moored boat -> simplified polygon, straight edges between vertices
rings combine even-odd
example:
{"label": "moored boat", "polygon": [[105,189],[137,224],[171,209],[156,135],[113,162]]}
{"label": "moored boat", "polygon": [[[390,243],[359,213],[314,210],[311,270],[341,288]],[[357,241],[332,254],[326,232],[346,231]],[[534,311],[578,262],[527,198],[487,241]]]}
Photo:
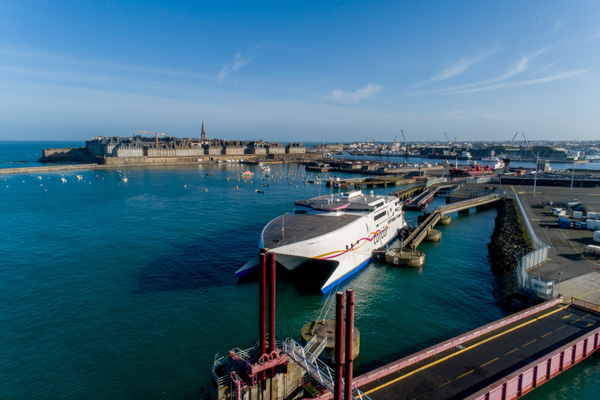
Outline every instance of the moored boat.
{"label": "moored boat", "polygon": [[505,164],[503,160],[497,157],[486,157],[488,158],[483,158],[480,160],[480,164],[485,168],[489,167],[490,168],[496,170],[496,169],[500,169],[505,167]]}
{"label": "moored boat", "polygon": [[[382,248],[398,236],[399,232],[407,226],[403,216],[402,206],[397,197],[362,193],[360,190],[347,193],[326,195],[304,200],[295,200],[295,210],[274,219],[264,227],[259,242],[259,250],[275,253],[278,264],[290,271],[301,271],[310,264],[310,271],[323,273],[323,282],[319,282],[322,291],[327,292],[335,288],[338,283],[365,267],[371,258],[374,250]],[[258,264],[258,255],[236,272],[238,278],[255,270]]]}

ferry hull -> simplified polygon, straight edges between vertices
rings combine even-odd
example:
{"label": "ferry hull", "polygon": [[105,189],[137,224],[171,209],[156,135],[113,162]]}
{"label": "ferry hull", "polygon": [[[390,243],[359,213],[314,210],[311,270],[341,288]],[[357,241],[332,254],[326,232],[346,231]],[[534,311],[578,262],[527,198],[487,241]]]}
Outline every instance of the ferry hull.
{"label": "ferry hull", "polygon": [[[358,216],[351,222],[325,234],[300,241],[280,245],[276,243],[268,246],[265,250],[276,254],[277,262],[290,271],[303,270],[302,266],[310,262],[329,261],[325,263],[330,269],[333,265],[333,272],[326,277],[321,289],[324,293],[330,291],[340,282],[354,274],[367,265],[372,256],[373,251],[383,247],[396,238],[406,224],[400,211],[394,218],[390,212],[390,218],[377,225],[369,215]],[[255,270],[258,265],[258,256],[256,256],[236,272],[238,278]],[[266,237],[267,229],[270,225],[280,223],[279,219],[286,218],[287,214],[270,222],[263,231],[260,245],[273,242]],[[319,216],[323,224],[334,224],[336,216],[324,216]],[[291,219],[288,214],[287,218]],[[327,268],[324,264],[323,268]]]}

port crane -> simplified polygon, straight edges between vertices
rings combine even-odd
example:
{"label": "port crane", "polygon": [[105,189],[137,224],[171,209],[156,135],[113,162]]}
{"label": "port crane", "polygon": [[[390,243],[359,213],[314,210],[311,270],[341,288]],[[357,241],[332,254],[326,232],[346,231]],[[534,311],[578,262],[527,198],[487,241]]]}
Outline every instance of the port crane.
{"label": "port crane", "polygon": [[405,157],[405,163],[407,163],[408,162],[409,150],[405,135],[402,129],[401,128],[401,133],[404,141],[405,151],[404,155]]}
{"label": "port crane", "polygon": [[518,132],[516,132],[512,139],[508,142],[507,142],[506,146],[507,150],[511,146],[518,135]]}
{"label": "port crane", "polygon": [[448,152],[451,153],[452,153],[453,149],[453,142],[450,141],[448,137],[446,132],[444,132],[445,140],[446,138],[446,143],[448,147]]}
{"label": "port crane", "polygon": [[384,162],[383,157],[383,151],[385,148],[383,144],[378,142],[373,138],[372,139],[373,143],[376,148],[376,153],[379,155],[380,161],[383,165]]}
{"label": "port crane", "polygon": [[153,132],[141,131],[138,133],[145,134],[150,134],[150,135],[154,134],[156,137],[156,146],[158,149],[159,145],[159,135],[165,135],[165,133],[161,132]]}

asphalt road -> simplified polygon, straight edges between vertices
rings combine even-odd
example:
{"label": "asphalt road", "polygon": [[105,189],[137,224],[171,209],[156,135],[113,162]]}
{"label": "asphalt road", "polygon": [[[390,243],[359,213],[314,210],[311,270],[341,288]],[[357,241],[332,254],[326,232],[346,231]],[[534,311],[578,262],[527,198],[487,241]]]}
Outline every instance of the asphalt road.
{"label": "asphalt road", "polygon": [[567,305],[558,305],[454,348],[361,387],[360,389],[372,399],[462,399],[482,389],[550,352],[576,339],[598,327],[600,323],[600,316]]}

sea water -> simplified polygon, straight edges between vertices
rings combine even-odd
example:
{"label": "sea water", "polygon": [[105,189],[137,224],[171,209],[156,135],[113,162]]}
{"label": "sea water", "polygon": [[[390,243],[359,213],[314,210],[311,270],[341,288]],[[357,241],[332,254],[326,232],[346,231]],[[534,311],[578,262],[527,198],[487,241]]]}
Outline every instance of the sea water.
{"label": "sea water", "polygon": [[[253,346],[258,336],[257,283],[251,279],[239,283],[233,273],[257,252],[259,234],[267,221],[293,209],[293,200],[330,193],[332,189],[304,182],[315,177],[298,164],[273,165],[269,178],[255,166],[225,163],[199,166],[131,168],[100,171],[74,171],[28,174],[0,175],[1,220],[0,263],[0,313],[2,356],[0,367],[0,397],[7,399],[76,399],[197,399],[210,397],[210,373],[215,354]],[[435,228],[442,231],[442,241],[419,246],[427,255],[423,269],[405,269],[374,262],[338,288],[356,290],[356,326],[361,332],[361,355],[355,365],[356,375],[508,315],[506,311],[495,305],[492,296],[493,280],[486,251],[497,213],[493,209],[464,215],[452,214],[452,225]],[[277,338],[298,338],[301,325],[324,314],[334,316],[327,296],[312,288],[298,287],[294,282],[277,281]],[[595,356],[528,395],[528,399],[596,399],[600,361]],[[45,147],[69,147],[62,143],[1,143],[0,163],[19,161],[14,166],[38,166],[36,155]],[[415,225],[418,213],[406,211],[406,219]],[[255,173],[251,180],[238,177],[247,168]]]}

